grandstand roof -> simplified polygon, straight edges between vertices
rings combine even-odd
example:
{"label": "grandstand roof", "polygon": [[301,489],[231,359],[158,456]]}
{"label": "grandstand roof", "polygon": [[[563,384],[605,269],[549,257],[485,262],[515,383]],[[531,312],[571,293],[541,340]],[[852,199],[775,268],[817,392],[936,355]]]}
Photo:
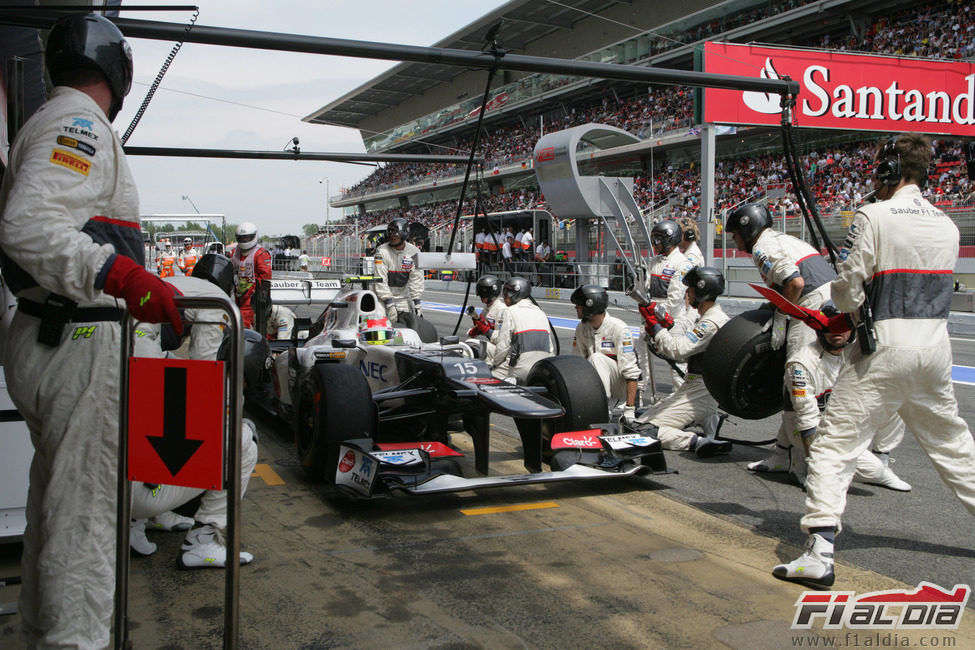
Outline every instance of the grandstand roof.
{"label": "grandstand roof", "polygon": [[[579,21],[619,4],[628,5],[630,0],[562,0],[558,3],[540,2],[536,0],[513,0],[434,44],[434,47],[480,51],[484,44],[488,30],[500,19],[504,19],[503,47],[509,51],[522,52],[532,42],[560,31],[572,30]],[[409,97],[419,95],[434,86],[449,82],[466,71],[461,67],[443,64],[419,63],[401,63],[304,118],[310,123],[357,127],[362,120],[376,115]]]}

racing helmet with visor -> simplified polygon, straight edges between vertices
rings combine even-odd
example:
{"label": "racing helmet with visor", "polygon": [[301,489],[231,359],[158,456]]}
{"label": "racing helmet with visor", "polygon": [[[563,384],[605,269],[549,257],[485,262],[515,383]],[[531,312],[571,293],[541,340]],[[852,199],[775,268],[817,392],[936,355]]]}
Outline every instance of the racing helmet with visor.
{"label": "racing helmet with visor", "polygon": [[251,222],[242,222],[237,228],[235,232],[235,237],[238,247],[242,250],[249,250],[255,246],[257,242],[257,228],[255,224]]}
{"label": "racing helmet with visor", "polygon": [[725,291],[725,281],[723,275],[716,267],[698,266],[689,270],[684,276],[682,281],[685,286],[694,289],[694,299],[690,302],[691,307],[698,307],[703,301],[713,301]]}
{"label": "racing helmet with visor", "polygon": [[501,294],[502,286],[500,279],[496,276],[490,274],[480,277],[476,284],[476,295],[480,298],[488,302],[494,300]]}
{"label": "racing helmet with visor", "polygon": [[678,245],[683,239],[683,233],[680,226],[677,222],[668,219],[659,222],[653,226],[650,236],[652,245],[663,253],[669,252],[672,248]]}
{"label": "racing helmet with visor", "polygon": [[119,29],[108,19],[100,15],[79,13],[63,17],[54,24],[49,35],[45,52],[45,65],[54,86],[64,85],[70,71],[82,69],[95,69],[103,75],[111,91],[112,99],[108,113],[109,121],[113,120],[121,109],[125,96],[130,92],[133,76],[132,50]]}
{"label": "racing helmet with visor", "polygon": [[512,306],[530,295],[531,285],[527,279],[519,276],[513,276],[507,280],[503,287],[502,292],[503,297],[510,300]]}
{"label": "racing helmet with visor", "polygon": [[399,236],[401,243],[407,239],[409,232],[409,226],[407,220],[403,218],[393,218],[387,226],[386,235],[386,241],[391,243],[393,235]]}
{"label": "racing helmet with visor", "polygon": [[387,317],[379,318],[367,318],[362,321],[359,326],[359,338],[365,343],[372,345],[384,345],[390,343],[393,339],[395,335],[395,329],[391,326]]}
{"label": "racing helmet with visor", "polygon": [[583,285],[574,290],[570,299],[574,305],[582,307],[582,313],[581,320],[586,323],[594,316],[605,312],[608,306],[608,295],[605,288],[595,285]]}
{"label": "racing helmet with visor", "polygon": [[772,218],[766,206],[760,203],[746,203],[735,210],[727,217],[724,226],[726,231],[739,234],[746,246],[746,252],[752,253],[752,247],[762,231],[772,226]]}

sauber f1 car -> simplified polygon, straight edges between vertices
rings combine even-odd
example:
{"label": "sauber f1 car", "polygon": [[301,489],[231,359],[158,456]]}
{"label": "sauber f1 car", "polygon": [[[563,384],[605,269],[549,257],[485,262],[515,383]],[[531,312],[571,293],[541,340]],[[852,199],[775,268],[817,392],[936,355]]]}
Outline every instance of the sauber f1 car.
{"label": "sauber f1 car", "polygon": [[[309,477],[331,483],[348,497],[372,498],[398,490],[418,494],[569,480],[608,478],[668,471],[659,442],[650,436],[618,433],[616,424],[607,424],[608,406],[599,376],[586,360],[575,355],[550,357],[537,362],[524,387],[493,378],[488,365],[456,337],[444,337],[435,343],[424,343],[415,329],[389,326],[381,301],[368,287],[373,278],[346,278],[314,324],[297,327],[291,341],[266,341],[260,336],[247,337],[247,400],[274,413],[292,425],[298,458]],[[507,476],[489,476],[490,417],[493,413],[513,418],[519,430],[527,473]],[[459,451],[450,445],[450,432],[465,432],[472,438],[476,477],[464,477]],[[366,336],[375,325],[389,328],[375,337]],[[260,372],[266,358],[269,372]]]}

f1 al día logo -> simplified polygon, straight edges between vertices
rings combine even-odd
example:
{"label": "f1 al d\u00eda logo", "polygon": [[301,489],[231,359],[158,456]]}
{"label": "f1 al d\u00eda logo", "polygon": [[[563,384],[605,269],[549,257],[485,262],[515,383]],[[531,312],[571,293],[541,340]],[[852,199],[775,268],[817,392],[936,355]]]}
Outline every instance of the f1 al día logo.
{"label": "f1 al d\u00eda logo", "polygon": [[821,622],[823,629],[879,630],[884,629],[914,630],[931,629],[957,629],[959,625],[971,592],[970,586],[958,584],[950,591],[932,583],[922,582],[912,591],[896,590],[873,592],[858,595],[853,591],[838,592],[805,591],[795,603],[796,611],[792,625],[792,629],[809,629],[817,622]]}

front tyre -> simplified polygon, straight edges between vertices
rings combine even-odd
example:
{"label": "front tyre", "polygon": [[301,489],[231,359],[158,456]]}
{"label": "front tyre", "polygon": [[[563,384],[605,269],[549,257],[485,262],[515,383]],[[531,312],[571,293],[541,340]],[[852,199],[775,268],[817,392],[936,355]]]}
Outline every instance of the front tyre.
{"label": "front tyre", "polygon": [[360,438],[374,438],[378,424],[378,415],[368,384],[359,370],[355,366],[338,364],[319,364],[312,367],[300,383],[295,416],[295,440],[298,459],[305,473],[313,480],[333,483],[338,460],[339,446],[342,441]]}

